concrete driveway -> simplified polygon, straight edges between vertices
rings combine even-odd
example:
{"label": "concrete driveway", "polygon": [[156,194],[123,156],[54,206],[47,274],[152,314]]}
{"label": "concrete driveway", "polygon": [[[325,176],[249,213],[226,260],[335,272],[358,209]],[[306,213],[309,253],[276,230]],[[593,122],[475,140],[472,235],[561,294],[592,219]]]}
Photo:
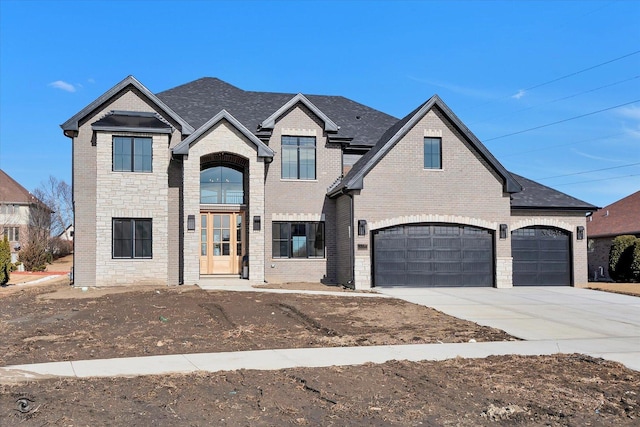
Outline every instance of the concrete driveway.
{"label": "concrete driveway", "polygon": [[447,314],[484,325],[501,329],[512,335],[525,340],[545,342],[556,341],[558,352],[569,353],[578,352],[621,362],[634,369],[640,370],[640,298],[617,294],[570,287],[517,287],[508,289],[482,288],[375,288],[378,292],[414,303],[432,307]]}

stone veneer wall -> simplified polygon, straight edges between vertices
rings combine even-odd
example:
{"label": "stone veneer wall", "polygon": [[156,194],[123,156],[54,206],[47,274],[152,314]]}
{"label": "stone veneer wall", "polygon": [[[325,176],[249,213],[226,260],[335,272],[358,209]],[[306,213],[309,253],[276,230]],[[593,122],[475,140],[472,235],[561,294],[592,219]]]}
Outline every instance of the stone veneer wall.
{"label": "stone veneer wall", "polygon": [[[152,106],[143,100],[143,96],[134,90],[128,90],[120,93],[107,104],[102,106],[99,110],[84,118],[79,124],[78,135],[73,138],[72,154],[73,158],[73,172],[72,177],[74,208],[74,286],[90,286],[111,285],[108,281],[99,280],[97,273],[97,232],[96,223],[98,212],[101,208],[97,206],[97,191],[110,192],[115,190],[108,188],[98,188],[97,145],[91,124],[113,110],[151,112],[155,111]],[[102,159],[102,163],[107,161],[111,162],[111,150],[106,155],[109,159]],[[110,173],[113,166],[109,163],[108,168],[101,172]],[[109,242],[108,248],[110,252],[111,243]],[[111,146],[111,141],[109,141],[109,151]],[[112,258],[109,251],[108,257]]]}
{"label": "stone veneer wall", "polygon": [[[97,134],[97,185],[98,191],[96,199],[97,208],[95,221],[96,231],[96,286],[151,284],[168,284],[168,180],[167,173],[169,161],[167,154],[168,136],[159,134],[134,134],[140,137],[151,137],[153,162],[151,173],[128,172],[112,172],[112,136],[126,136],[132,133],[101,133]],[[152,259],[112,259],[112,218],[152,218]]]}

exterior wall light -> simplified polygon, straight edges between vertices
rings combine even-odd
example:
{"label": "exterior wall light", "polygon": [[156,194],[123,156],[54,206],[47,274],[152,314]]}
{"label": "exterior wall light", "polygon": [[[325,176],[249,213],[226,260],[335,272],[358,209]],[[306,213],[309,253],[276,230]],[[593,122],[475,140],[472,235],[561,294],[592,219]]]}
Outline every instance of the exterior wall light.
{"label": "exterior wall light", "polygon": [[253,219],[253,231],[260,231],[261,229],[261,217],[259,216],[254,216]]}
{"label": "exterior wall light", "polygon": [[499,233],[500,239],[505,239],[507,238],[508,228],[507,224],[500,224]]}
{"label": "exterior wall light", "polygon": [[584,238],[584,227],[582,226],[578,226],[577,229],[576,236],[577,240],[583,240]]}
{"label": "exterior wall light", "polygon": [[367,221],[365,220],[358,220],[358,234],[359,236],[363,236],[366,235],[367,223]]}
{"label": "exterior wall light", "polygon": [[195,215],[188,215],[187,222],[187,230],[190,231],[195,231]]}

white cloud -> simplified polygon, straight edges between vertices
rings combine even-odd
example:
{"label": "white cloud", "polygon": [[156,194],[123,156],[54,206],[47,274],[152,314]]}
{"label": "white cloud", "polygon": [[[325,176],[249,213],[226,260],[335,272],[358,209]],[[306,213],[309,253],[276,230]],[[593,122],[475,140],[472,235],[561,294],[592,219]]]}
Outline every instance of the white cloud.
{"label": "white cloud", "polygon": [[571,149],[572,152],[576,153],[576,154],[589,159],[608,162],[616,163],[620,163],[624,161],[624,160],[610,158],[592,155],[582,152],[576,149]]}
{"label": "white cloud", "polygon": [[526,93],[526,91],[521,89],[515,94],[511,96],[512,98],[517,99],[521,99]]}
{"label": "white cloud", "polygon": [[76,92],[76,88],[74,85],[61,80],[59,80],[51,83],[50,82],[48,86],[58,89],[60,89],[69,92]]}
{"label": "white cloud", "polygon": [[89,81],[87,82],[93,84],[95,83],[95,79],[91,78],[90,78],[86,80]]}
{"label": "white cloud", "polygon": [[626,118],[630,118],[631,119],[640,121],[640,106],[632,105],[628,106],[618,109],[618,113],[622,116]]}

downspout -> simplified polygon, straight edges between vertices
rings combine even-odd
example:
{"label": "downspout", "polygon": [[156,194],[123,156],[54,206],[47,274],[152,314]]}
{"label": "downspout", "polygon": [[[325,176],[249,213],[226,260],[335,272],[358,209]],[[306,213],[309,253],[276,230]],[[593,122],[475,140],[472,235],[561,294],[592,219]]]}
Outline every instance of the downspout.
{"label": "downspout", "polygon": [[354,248],[355,243],[354,222],[354,201],[353,194],[349,193],[344,193],[349,197],[350,201],[350,222],[349,229],[350,251],[350,259],[351,275],[351,279],[348,284],[352,285],[354,290],[355,288],[355,246]]}

